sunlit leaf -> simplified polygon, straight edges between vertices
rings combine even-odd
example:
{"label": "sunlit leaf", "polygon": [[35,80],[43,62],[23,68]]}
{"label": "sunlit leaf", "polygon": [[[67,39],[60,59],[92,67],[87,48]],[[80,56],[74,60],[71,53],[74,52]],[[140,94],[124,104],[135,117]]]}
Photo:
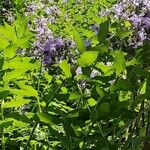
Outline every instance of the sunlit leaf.
{"label": "sunlit leaf", "polygon": [[51,116],[46,113],[42,112],[37,112],[39,113],[36,113],[40,121],[46,123],[52,123],[52,122],[50,117]]}
{"label": "sunlit leaf", "polygon": [[124,53],[120,50],[116,51],[114,51],[113,54],[114,58],[113,67],[116,71],[116,74],[119,75],[125,70],[125,62]]}
{"label": "sunlit leaf", "polygon": [[66,61],[68,60],[62,60],[64,61],[60,62],[60,65],[59,65],[62,70],[67,78],[71,77],[71,73],[70,64]]}
{"label": "sunlit leaf", "polygon": [[76,29],[73,29],[73,38],[75,42],[77,48],[80,53],[81,51],[81,53],[85,51],[86,48],[82,39],[79,33]]}
{"label": "sunlit leaf", "polygon": [[78,59],[78,64],[82,67],[86,67],[91,65],[96,61],[98,54],[98,52],[96,51],[87,51],[83,53],[82,53]]}

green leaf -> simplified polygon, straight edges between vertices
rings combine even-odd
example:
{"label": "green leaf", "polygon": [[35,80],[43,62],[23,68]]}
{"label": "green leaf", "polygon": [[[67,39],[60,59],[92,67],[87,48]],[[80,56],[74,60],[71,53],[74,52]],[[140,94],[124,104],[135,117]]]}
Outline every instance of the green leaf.
{"label": "green leaf", "polygon": [[13,121],[0,121],[0,127],[8,128],[8,127],[12,126]]}
{"label": "green leaf", "polygon": [[5,22],[5,24],[4,22],[5,26],[0,26],[0,35],[4,35],[2,36],[4,37],[10,41],[11,41],[15,42],[17,38],[15,29],[13,25],[10,25]]}
{"label": "green leaf", "polygon": [[49,123],[47,124],[52,123],[51,119],[49,114],[41,112],[36,113],[37,115],[37,116],[41,122],[47,123]]}
{"label": "green leaf", "polygon": [[71,77],[72,76],[71,72],[70,65],[67,61],[68,60],[62,60],[64,61],[60,62],[60,65],[59,65],[62,70],[67,78]]}
{"label": "green leaf", "polygon": [[32,100],[26,99],[21,98],[23,97],[16,97],[16,99],[14,100],[8,101],[10,102],[5,102],[3,106],[5,108],[11,108],[16,107],[16,108],[21,106],[25,104],[27,104]]}
{"label": "green leaf", "polygon": [[140,95],[141,94],[145,94],[146,93],[146,89],[147,81],[145,81],[141,86],[139,90]]}
{"label": "green leaf", "polygon": [[113,67],[116,71],[116,74],[119,75],[125,70],[125,62],[124,53],[120,50],[116,51],[114,51],[113,54],[114,58]]}
{"label": "green leaf", "polygon": [[8,58],[13,58],[16,54],[17,46],[13,44],[14,45],[10,45],[5,49],[4,50],[4,56]]}
{"label": "green leaf", "polygon": [[102,97],[104,97],[106,94],[104,90],[98,85],[96,85],[96,92]]}
{"label": "green leaf", "polygon": [[0,50],[3,50],[4,49],[10,44],[9,41],[0,34]]}
{"label": "green leaf", "polygon": [[2,89],[4,90],[0,90],[0,99],[3,99],[7,97],[10,92],[8,89]]}
{"label": "green leaf", "polygon": [[93,98],[89,98],[91,99],[88,99],[88,105],[91,107],[95,106],[97,103]]}
{"label": "green leaf", "polygon": [[14,24],[16,29],[18,38],[22,38],[24,36],[26,29],[27,31],[28,18],[24,16],[20,16],[20,14],[18,14],[17,17],[17,19]]}
{"label": "green leaf", "polygon": [[4,69],[9,69],[7,68],[14,69],[18,72],[20,72],[25,73],[26,71],[34,69],[39,67],[40,65],[40,63],[36,63],[35,61],[35,63],[31,63],[31,58],[29,57],[18,57],[20,56],[15,57],[15,58],[8,61],[5,61],[4,65]]}
{"label": "green leaf", "polygon": [[81,94],[76,92],[72,93],[70,93],[69,100],[75,100],[80,98],[81,96]]}
{"label": "green leaf", "polygon": [[110,112],[110,104],[107,102],[102,103],[97,109],[99,114],[100,115],[104,115]]}
{"label": "green leaf", "polygon": [[12,126],[15,127],[24,128],[28,127],[28,124],[25,122],[18,120],[17,120],[13,118],[6,118],[7,123],[8,122],[12,122]]}
{"label": "green leaf", "polygon": [[140,129],[139,134],[140,137],[145,137],[146,133],[146,127],[144,127]]}
{"label": "green leaf", "polygon": [[25,96],[33,96],[38,98],[38,94],[37,90],[32,87],[33,86],[27,85],[23,82],[19,82],[15,81],[15,82],[20,88],[20,90],[14,89],[12,89],[12,93],[13,91],[15,95],[15,93],[18,94]]}
{"label": "green leaf", "polygon": [[132,91],[133,87],[131,83],[128,79],[122,79],[115,81],[115,83],[114,84],[110,86],[110,91]]}
{"label": "green leaf", "polygon": [[109,29],[109,20],[106,21],[100,24],[100,28],[98,34],[98,39],[100,43],[105,43],[106,41],[107,36]]}
{"label": "green leaf", "polygon": [[76,136],[81,136],[82,134],[82,132],[81,127],[73,125],[72,123],[71,126],[73,129]]}
{"label": "green leaf", "polygon": [[75,42],[77,48],[80,53],[84,52],[86,49],[86,48],[82,39],[80,36],[79,32],[75,29],[73,29],[73,38]]}
{"label": "green leaf", "polygon": [[96,67],[102,71],[104,76],[109,76],[113,74],[114,72],[113,68],[111,67],[113,66],[107,66],[102,63],[98,63],[97,62]]}
{"label": "green leaf", "polygon": [[98,54],[98,51],[87,51],[83,53],[82,53],[78,59],[78,63],[81,67],[85,67],[89,66],[93,64],[97,58]]}

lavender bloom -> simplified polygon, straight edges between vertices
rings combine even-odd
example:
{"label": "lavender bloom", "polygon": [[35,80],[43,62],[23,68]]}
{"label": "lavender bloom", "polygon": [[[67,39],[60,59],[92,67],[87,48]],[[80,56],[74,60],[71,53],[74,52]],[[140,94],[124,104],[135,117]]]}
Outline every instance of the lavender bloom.
{"label": "lavender bloom", "polygon": [[91,40],[87,39],[86,40],[85,38],[84,43],[86,47],[90,47],[91,45]]}
{"label": "lavender bloom", "polygon": [[80,67],[78,67],[75,72],[76,72],[76,75],[78,75],[82,74],[82,68]]}
{"label": "lavender bloom", "polygon": [[48,51],[55,48],[56,49],[61,48],[59,47],[63,46],[63,42],[62,39],[57,38],[53,40],[52,39],[45,43],[44,50]]}
{"label": "lavender bloom", "polygon": [[52,60],[50,56],[46,55],[44,55],[43,63],[48,65],[49,64],[53,63],[52,62]]}
{"label": "lavender bloom", "polygon": [[58,38],[54,40],[53,44],[54,44],[56,48],[61,48],[59,47],[63,46],[63,42],[62,39]]}
{"label": "lavender bloom", "polygon": [[95,33],[97,36],[99,29],[99,27],[95,22],[92,26],[91,24],[91,28]]}
{"label": "lavender bloom", "polygon": [[55,39],[51,39],[47,41],[44,45],[42,49],[44,56],[44,60],[42,61],[46,64],[50,64],[56,60],[57,58],[57,61],[59,56],[59,59],[64,58],[63,52],[66,52],[64,51],[63,51],[64,43],[62,39],[61,38],[57,38]]}
{"label": "lavender bloom", "polygon": [[135,14],[129,19],[133,24],[135,28],[137,28],[141,25],[143,17],[142,19],[142,17]]}
{"label": "lavender bloom", "polygon": [[138,30],[138,34],[140,42],[143,43],[143,42],[146,38],[146,34],[144,29],[142,28],[139,32]]}
{"label": "lavender bloom", "polygon": [[145,42],[149,42],[150,40],[149,32],[150,30],[150,1],[148,0],[133,0],[132,2],[129,0],[120,0],[119,3],[115,4],[112,8],[111,10],[110,8],[110,13],[108,14],[115,14],[115,18],[118,18],[123,20],[127,20],[131,22],[132,26],[126,27],[132,29],[132,31],[135,31],[135,33],[132,37],[134,38],[130,38],[128,41],[130,46],[132,45],[135,48],[142,45]]}
{"label": "lavender bloom", "polygon": [[150,17],[143,17],[143,24],[144,24],[146,28],[150,28]]}
{"label": "lavender bloom", "polygon": [[114,5],[114,10],[116,15],[118,16],[122,16],[123,12],[123,7],[121,3],[117,3],[119,4]]}

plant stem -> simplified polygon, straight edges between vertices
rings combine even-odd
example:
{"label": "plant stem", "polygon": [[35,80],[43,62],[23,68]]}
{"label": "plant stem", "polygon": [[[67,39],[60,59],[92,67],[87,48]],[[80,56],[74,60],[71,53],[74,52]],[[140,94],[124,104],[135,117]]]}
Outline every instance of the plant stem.
{"label": "plant stem", "polygon": [[[47,110],[48,106],[53,98],[54,98],[55,95],[62,86],[62,84],[63,86],[65,82],[63,82],[54,92],[50,98],[44,109],[41,111],[44,112]],[[30,132],[29,138],[27,142],[26,146],[24,150],[27,150],[28,147],[32,138],[34,132],[39,122],[37,122],[33,127],[31,133]]]}
{"label": "plant stem", "polygon": [[97,124],[99,131],[102,136],[104,140],[106,145],[108,146],[109,144],[107,143],[109,143],[102,130],[101,125],[98,121]]}
{"label": "plant stem", "polygon": [[[2,127],[1,135],[2,137],[2,150],[5,150],[5,142],[4,131],[4,127]],[[1,118],[3,122],[4,120],[4,111],[3,107],[4,103],[4,99],[3,98],[1,105]]]}
{"label": "plant stem", "polygon": [[[42,72],[43,64],[42,63],[43,57],[41,55],[41,59],[40,70],[38,78],[38,94],[40,91],[40,86],[41,82]],[[37,100],[39,109],[39,112],[41,112],[41,109],[39,97]]]}
{"label": "plant stem", "polygon": [[38,121],[33,127],[31,132],[29,136],[29,138],[27,142],[26,146],[24,150],[27,150],[28,147],[32,138],[34,132],[38,124]]}
{"label": "plant stem", "polygon": [[86,144],[86,141],[88,140],[85,139],[90,133],[94,125],[94,122],[92,122],[91,126],[90,126],[88,131],[86,135],[85,133],[84,140],[81,150],[83,150]]}
{"label": "plant stem", "polygon": [[144,149],[146,150],[147,148],[147,142],[149,137],[149,133],[150,119],[150,109],[148,110],[147,121],[146,132],[145,136],[144,145]]}
{"label": "plant stem", "polygon": [[58,87],[54,92],[47,103],[45,107],[42,111],[42,112],[46,111],[46,110],[48,107],[50,103],[54,97],[55,95],[58,91],[65,83],[64,81],[59,87],[58,85]]}

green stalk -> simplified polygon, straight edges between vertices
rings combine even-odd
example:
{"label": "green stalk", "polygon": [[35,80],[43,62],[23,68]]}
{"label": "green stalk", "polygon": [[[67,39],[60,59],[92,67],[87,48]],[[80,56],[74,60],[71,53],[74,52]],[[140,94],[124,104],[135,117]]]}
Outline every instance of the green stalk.
{"label": "green stalk", "polygon": [[[41,82],[42,72],[43,64],[42,63],[43,57],[41,55],[41,60],[40,64],[41,62],[40,67],[40,71],[38,79],[38,94],[40,91],[40,86]],[[41,111],[40,101],[41,100],[37,99],[39,110],[40,113]]]}
{"label": "green stalk", "polygon": [[[5,140],[4,131],[4,127],[2,127],[1,135],[2,139],[2,150],[5,150]],[[4,120],[4,108],[3,107],[4,103],[4,99],[3,98],[1,105],[1,118],[3,122]]]}
{"label": "green stalk", "polygon": [[92,129],[94,125],[94,122],[92,122],[91,126],[89,128],[88,132],[84,135],[83,139],[84,139],[81,150],[83,150],[85,148],[87,140],[86,137],[88,137],[91,132]]}
{"label": "green stalk", "polygon": [[150,108],[148,111],[147,119],[147,123],[145,136],[144,145],[144,150],[147,150],[147,145],[149,138],[149,133],[150,119]]}
{"label": "green stalk", "polygon": [[[44,109],[41,111],[44,112],[47,110],[48,106],[53,98],[54,98],[55,95],[62,86],[62,84],[63,86],[65,82],[63,82],[54,92],[50,98]],[[26,146],[24,150],[27,150],[28,147],[32,138],[34,132],[39,122],[35,123],[35,124],[32,129],[31,134],[30,132],[29,138],[27,142]]]}

